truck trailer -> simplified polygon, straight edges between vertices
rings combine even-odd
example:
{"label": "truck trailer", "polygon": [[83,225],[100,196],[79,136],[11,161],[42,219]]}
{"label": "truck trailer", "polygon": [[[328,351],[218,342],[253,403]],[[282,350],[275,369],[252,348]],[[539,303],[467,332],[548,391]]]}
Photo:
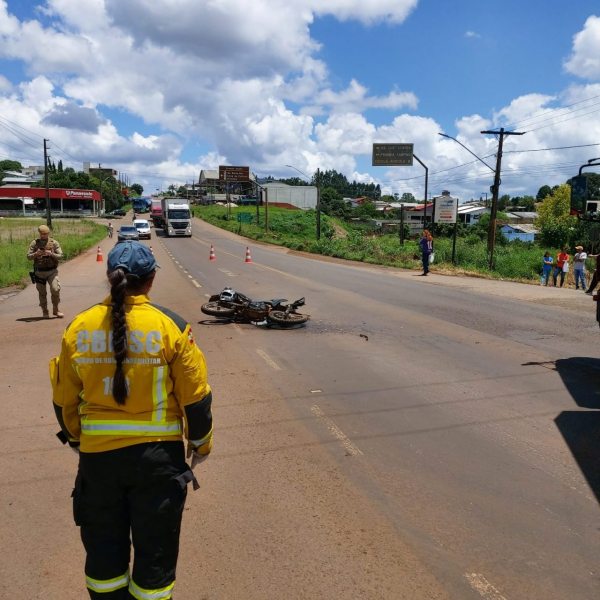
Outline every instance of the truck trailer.
{"label": "truck trailer", "polygon": [[174,236],[183,237],[192,237],[191,216],[189,204],[185,199],[173,198],[162,198],[163,226],[164,234],[168,237]]}
{"label": "truck trailer", "polygon": [[159,198],[155,199],[152,199],[150,209],[150,217],[155,227],[163,228],[163,217],[162,200]]}

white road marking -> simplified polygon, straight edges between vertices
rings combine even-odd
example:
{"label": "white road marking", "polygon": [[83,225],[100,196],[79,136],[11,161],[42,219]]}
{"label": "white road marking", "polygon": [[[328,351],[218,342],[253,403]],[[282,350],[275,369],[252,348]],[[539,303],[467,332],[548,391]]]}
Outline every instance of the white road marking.
{"label": "white road marking", "polygon": [[352,456],[363,455],[363,453],[341,430],[334,422],[333,420],[326,416],[320,407],[316,405],[310,408],[312,413],[325,423],[330,432],[340,441],[348,454]]}
{"label": "white road marking", "polygon": [[310,390],[311,393],[322,393],[322,390],[320,389],[313,389],[315,390]]}
{"label": "white road marking", "polygon": [[192,279],[192,282],[195,287],[200,288],[202,287],[196,280]]}
{"label": "white road marking", "polygon": [[465,576],[474,590],[479,593],[481,597],[487,600],[506,600],[508,599],[481,574],[475,573],[466,573]]}
{"label": "white road marking", "polygon": [[267,353],[260,349],[257,349],[256,351],[266,363],[270,366],[275,370],[281,370],[281,367],[274,361],[269,357]]}

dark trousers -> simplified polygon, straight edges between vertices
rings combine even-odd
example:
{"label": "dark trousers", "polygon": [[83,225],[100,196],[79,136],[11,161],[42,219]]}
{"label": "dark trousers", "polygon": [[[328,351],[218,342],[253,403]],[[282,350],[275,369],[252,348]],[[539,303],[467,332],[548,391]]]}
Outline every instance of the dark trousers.
{"label": "dark trousers", "polygon": [[560,277],[560,287],[563,287],[565,277],[565,273],[561,267],[555,266],[553,272],[553,282],[554,286],[556,286],[558,277]]}
{"label": "dark trousers", "polygon": [[[137,588],[162,600],[171,598],[170,589],[174,582],[178,554],[181,519],[186,497],[186,476],[191,473],[185,461],[183,442],[159,442],[137,445],[112,451],[97,453],[81,453],[78,473],[73,494],[74,519],[81,531],[81,536],[86,552],[85,574],[90,598],[106,600],[128,600],[134,597],[128,589]],[[129,577],[130,549],[131,542],[134,550],[133,568]]]}
{"label": "dark trousers", "polygon": [[430,254],[428,253],[422,253],[422,258],[423,270],[424,274],[429,272],[429,260]]}
{"label": "dark trousers", "polygon": [[587,291],[590,293],[594,290],[598,282],[599,276],[599,272],[596,270],[591,281]]}

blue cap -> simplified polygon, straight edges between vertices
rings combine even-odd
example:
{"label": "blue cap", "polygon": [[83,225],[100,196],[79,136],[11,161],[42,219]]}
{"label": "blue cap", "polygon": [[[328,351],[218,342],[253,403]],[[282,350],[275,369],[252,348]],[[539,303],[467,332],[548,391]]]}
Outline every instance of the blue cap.
{"label": "blue cap", "polygon": [[136,241],[128,241],[118,242],[108,254],[107,263],[107,271],[112,272],[118,268],[122,268],[128,273],[140,277],[144,277],[153,271],[159,266],[156,261],[152,252],[147,246]]}

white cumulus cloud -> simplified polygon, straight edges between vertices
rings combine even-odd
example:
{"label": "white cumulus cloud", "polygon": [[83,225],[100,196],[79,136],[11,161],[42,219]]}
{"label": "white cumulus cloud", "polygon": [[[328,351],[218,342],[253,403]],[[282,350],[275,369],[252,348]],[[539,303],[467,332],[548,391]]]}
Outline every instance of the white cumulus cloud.
{"label": "white cumulus cloud", "polygon": [[565,63],[566,70],[573,74],[583,78],[596,81],[600,79],[600,16],[590,16],[585,22],[583,30],[577,33],[573,39],[573,50],[571,55]]}

